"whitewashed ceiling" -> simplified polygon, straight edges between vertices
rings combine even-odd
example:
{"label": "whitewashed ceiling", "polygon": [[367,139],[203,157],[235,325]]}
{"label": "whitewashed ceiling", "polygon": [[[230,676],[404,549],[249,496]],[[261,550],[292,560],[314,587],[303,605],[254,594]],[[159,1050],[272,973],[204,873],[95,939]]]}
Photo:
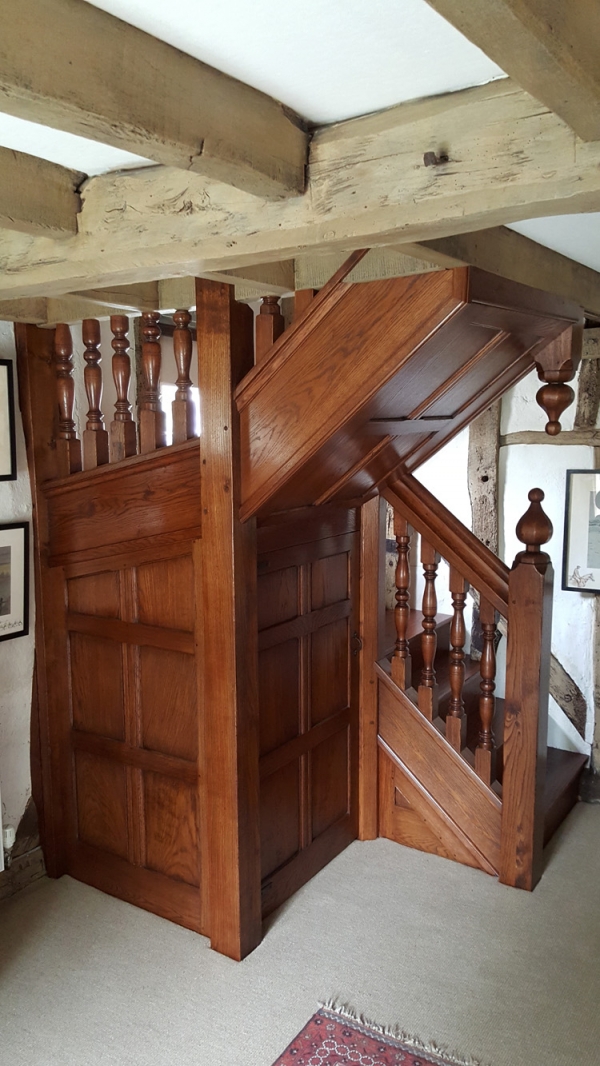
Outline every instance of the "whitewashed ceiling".
{"label": "whitewashed ceiling", "polygon": [[[327,123],[374,111],[411,99],[462,89],[504,76],[502,71],[427,5],[426,0],[305,0],[301,5],[279,0],[126,0],[93,0],[94,5],[282,101],[311,122]],[[91,175],[125,167],[144,165],[147,161],[123,151],[0,113],[0,145],[38,156]],[[600,271],[600,214],[534,219],[514,224],[513,228],[536,241]]]}

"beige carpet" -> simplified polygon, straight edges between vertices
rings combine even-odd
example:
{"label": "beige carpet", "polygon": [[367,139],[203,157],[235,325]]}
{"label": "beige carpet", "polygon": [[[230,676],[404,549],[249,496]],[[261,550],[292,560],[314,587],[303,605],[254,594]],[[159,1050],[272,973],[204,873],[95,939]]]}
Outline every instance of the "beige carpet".
{"label": "beige carpet", "polygon": [[381,1023],[400,1023],[404,1029],[495,1066],[596,1066],[600,1060],[600,806],[578,806],[551,845],[545,877],[532,896],[502,887],[487,875],[383,841],[353,845],[271,919],[262,946],[240,966],[211,952],[204,939],[65,877],[57,883],[45,880],[0,905],[0,1062],[15,1066],[269,1066],[312,1013],[318,1000],[336,996]]}

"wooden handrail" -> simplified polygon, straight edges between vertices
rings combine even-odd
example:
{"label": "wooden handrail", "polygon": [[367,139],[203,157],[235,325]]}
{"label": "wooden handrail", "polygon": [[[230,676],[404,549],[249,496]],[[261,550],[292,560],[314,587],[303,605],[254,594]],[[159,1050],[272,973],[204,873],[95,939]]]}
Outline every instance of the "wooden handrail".
{"label": "wooden handrail", "polygon": [[508,588],[509,568],[492,552],[410,473],[403,472],[401,477],[394,478],[381,487],[381,493],[392,507],[399,510],[408,520],[463,577],[485,596],[505,618],[508,614]]}

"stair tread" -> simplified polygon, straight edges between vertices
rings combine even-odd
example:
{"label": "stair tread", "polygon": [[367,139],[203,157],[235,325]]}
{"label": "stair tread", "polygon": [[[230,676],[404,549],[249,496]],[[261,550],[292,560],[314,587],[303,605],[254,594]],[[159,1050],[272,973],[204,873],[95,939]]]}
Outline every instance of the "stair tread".
{"label": "stair tread", "polygon": [[545,785],[544,794],[544,807],[547,811],[555,801],[574,781],[583,769],[587,762],[587,756],[578,752],[568,751],[551,747],[548,747]]}
{"label": "stair tread", "polygon": [[[395,647],[396,638],[395,615],[394,609],[386,609],[385,615],[383,641],[385,650],[384,656],[391,654]],[[421,611],[411,609],[409,613],[407,632],[407,639],[409,642],[418,636],[422,631],[422,625],[423,615]],[[436,632],[440,630],[452,620],[452,616],[443,614],[436,615]]]}

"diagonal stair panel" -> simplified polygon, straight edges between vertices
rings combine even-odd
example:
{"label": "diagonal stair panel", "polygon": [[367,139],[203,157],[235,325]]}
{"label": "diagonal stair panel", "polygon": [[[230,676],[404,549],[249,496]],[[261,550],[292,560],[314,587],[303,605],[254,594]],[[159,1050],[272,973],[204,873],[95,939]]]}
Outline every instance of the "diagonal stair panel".
{"label": "diagonal stair panel", "polygon": [[421,714],[381,667],[376,665],[379,682],[379,737],[422,787],[422,801],[427,802],[427,795],[431,798],[431,805],[444,812],[462,839],[466,838],[471,846],[470,850],[482,856],[488,872],[498,872],[500,864],[501,815],[502,805],[495,793],[485,785],[466,762],[446,742],[433,725]]}

